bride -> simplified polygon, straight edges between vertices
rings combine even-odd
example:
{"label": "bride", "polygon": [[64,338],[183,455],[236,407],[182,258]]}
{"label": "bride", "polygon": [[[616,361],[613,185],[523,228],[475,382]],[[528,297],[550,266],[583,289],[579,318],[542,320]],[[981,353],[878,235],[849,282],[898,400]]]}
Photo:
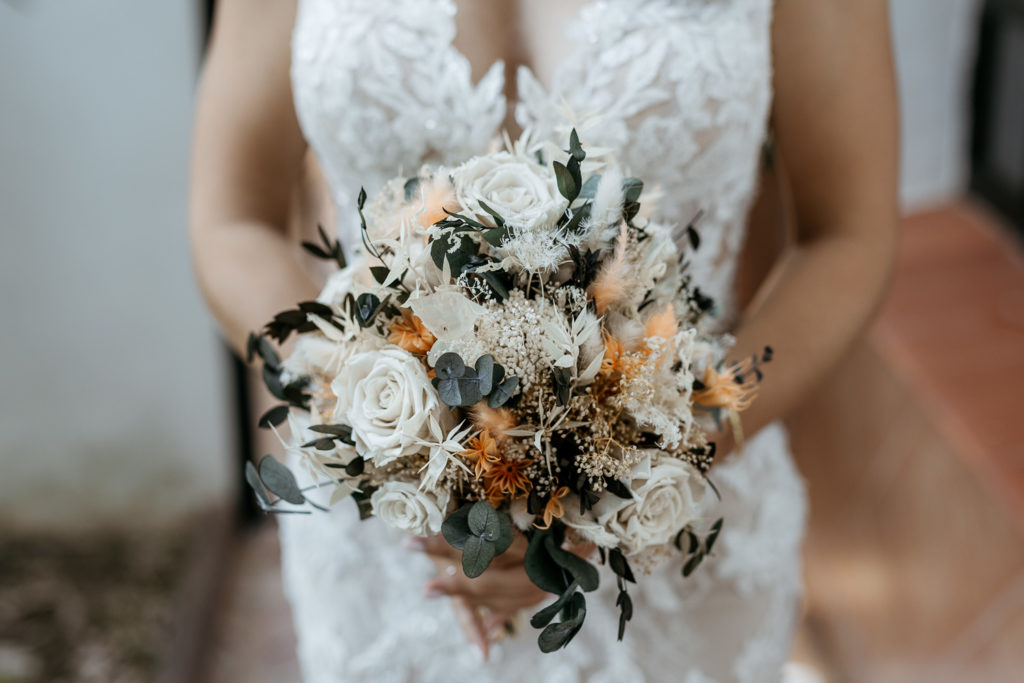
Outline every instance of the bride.
{"label": "bride", "polygon": [[[605,575],[584,629],[564,651],[540,655],[529,627],[503,631],[522,609],[552,598],[532,587],[514,551],[481,579],[465,579],[444,543],[431,538],[409,547],[377,520],[359,523],[354,505],[340,504],[330,513],[281,519],[284,577],[299,640],[299,655],[306,681],[778,681],[789,650],[800,599],[800,549],[806,502],[779,420],[822,378],[867,321],[882,292],[891,257],[896,213],[896,120],[885,0],[221,0],[199,97],[192,183],[191,229],[198,277],[215,316],[235,349],[275,313],[318,294],[317,272],[303,263],[287,225],[308,149],[319,163],[335,208],[334,227],[350,254],[359,248],[354,200],[361,185],[372,194],[386,179],[427,162],[452,164],[486,150],[502,129],[563,142],[575,126],[587,148],[610,150],[630,172],[656,183],[664,215],[703,215],[693,270],[697,283],[720,304],[722,325],[735,331],[734,357],[746,357],[769,343],[776,351],[759,398],[743,418],[748,438],[742,451],[721,434],[713,478],[721,491],[725,527],[713,558],[685,581],[677,559],[653,567],[633,591],[636,616],[619,644],[612,579]],[[786,180],[794,237],[750,305],[741,310],[733,291],[769,122],[777,172]]]}

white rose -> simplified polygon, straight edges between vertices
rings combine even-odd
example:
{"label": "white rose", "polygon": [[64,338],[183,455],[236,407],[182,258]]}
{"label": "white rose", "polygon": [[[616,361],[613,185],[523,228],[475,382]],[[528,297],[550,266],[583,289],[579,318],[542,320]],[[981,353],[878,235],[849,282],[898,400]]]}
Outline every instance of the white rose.
{"label": "white rose", "polygon": [[337,398],[334,416],[336,421],[351,426],[357,449],[364,458],[373,460],[376,465],[384,465],[398,458],[420,452],[423,448],[419,441],[429,436],[429,420],[432,415],[439,420],[440,403],[422,364],[415,356],[396,346],[387,346],[379,350],[363,352],[353,355],[330,387]]}
{"label": "white rose", "polygon": [[417,536],[426,536],[436,534],[440,532],[447,503],[447,495],[445,500],[439,500],[436,495],[421,490],[412,483],[397,481],[386,481],[371,496],[370,500],[373,514],[390,526]]}
{"label": "white rose", "polygon": [[523,230],[531,230],[552,226],[567,208],[567,202],[559,192],[553,170],[527,158],[506,151],[474,158],[453,171],[456,198],[461,209],[485,224],[494,225],[493,219],[480,203],[484,202],[504,219],[507,225]]}
{"label": "white rose", "polygon": [[633,498],[624,500],[606,492],[588,516],[568,514],[565,521],[583,537],[605,547],[617,545],[626,555],[634,555],[649,547],[664,545],[670,542],[681,529],[698,518],[706,491],[706,484],[700,474],[690,465],[669,455],[660,455],[647,470],[638,467],[629,485]]}

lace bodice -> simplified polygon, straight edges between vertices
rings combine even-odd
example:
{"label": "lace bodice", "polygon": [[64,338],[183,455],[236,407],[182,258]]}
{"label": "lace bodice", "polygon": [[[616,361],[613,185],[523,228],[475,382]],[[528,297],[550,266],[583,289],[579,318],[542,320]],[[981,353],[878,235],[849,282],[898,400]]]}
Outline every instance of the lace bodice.
{"label": "lace bodice", "polygon": [[[550,91],[525,66],[517,70],[516,120],[521,127],[533,129],[539,138],[564,142],[575,125],[586,147],[612,149],[629,172],[659,184],[658,215],[681,225],[703,211],[699,228],[703,243],[693,262],[695,277],[728,313],[732,312],[730,290],[749,203],[753,193],[770,97],[770,36],[771,0],[598,0],[585,3],[566,30],[573,50],[553,72]],[[346,245],[359,245],[353,201],[361,185],[371,193],[397,173],[414,171],[425,162],[453,164],[485,150],[497,136],[506,111],[503,64],[497,62],[477,84],[472,83],[470,64],[454,47],[456,5],[450,0],[305,0],[300,3],[294,37],[292,76],[298,117],[328,179],[339,212],[339,234]]]}
{"label": "lace bodice", "polygon": [[[308,683],[354,680],[397,681],[682,681],[686,683],[777,681],[789,648],[799,592],[799,554],[805,508],[804,490],[791,462],[783,429],[774,424],[749,441],[745,451],[714,468],[726,525],[714,555],[688,580],[681,579],[681,561],[667,561],[643,577],[632,594],[636,613],[623,643],[615,643],[614,580],[605,572],[599,592],[588,600],[587,624],[566,650],[546,657],[537,653],[534,630],[521,624],[523,635],[501,642],[486,666],[474,657],[445,602],[423,600],[420,588],[433,571],[429,561],[400,547],[400,536],[375,520],[360,523],[346,500],[329,514],[281,518],[285,583],[295,618],[304,673]],[[527,67],[516,70],[515,120],[539,137],[562,143],[575,126],[588,150],[611,149],[629,171],[661,187],[645,189],[645,205],[660,193],[658,216],[683,226],[701,210],[701,246],[692,257],[693,274],[702,289],[717,299],[727,317],[732,311],[730,291],[749,203],[754,192],[771,91],[771,0],[590,0],[565,28],[570,52],[543,84]],[[413,172],[426,162],[453,165],[490,147],[508,111],[503,64],[496,63],[474,84],[468,60],[454,48],[456,4],[451,0],[300,0],[293,40],[292,78],[299,121],[323,168],[337,206],[339,237],[350,251],[359,247],[354,201],[360,185],[372,193],[395,174]]]}

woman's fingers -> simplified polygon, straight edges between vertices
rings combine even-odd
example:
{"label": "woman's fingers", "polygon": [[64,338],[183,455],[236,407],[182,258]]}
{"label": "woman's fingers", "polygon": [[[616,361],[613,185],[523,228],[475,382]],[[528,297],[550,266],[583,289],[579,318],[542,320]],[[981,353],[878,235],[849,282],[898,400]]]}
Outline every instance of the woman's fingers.
{"label": "woman's fingers", "polygon": [[471,580],[459,571],[451,575],[446,574],[437,576],[426,584],[425,589],[428,595],[439,595],[460,596],[478,605],[504,609],[517,609],[534,605],[546,598],[548,594],[533,584],[520,566],[506,569],[491,568],[481,576]]}
{"label": "woman's fingers", "polygon": [[[461,552],[452,546],[441,536],[424,537],[410,537],[404,542],[409,549],[422,552],[434,559],[438,559],[461,565]],[[491,567],[508,567],[522,564],[528,542],[523,534],[517,533],[511,545],[507,550],[492,561]]]}
{"label": "woman's fingers", "polygon": [[490,634],[478,609],[468,602],[465,598],[456,596],[452,598],[452,605],[456,618],[468,640],[479,648],[485,661],[489,656]]}

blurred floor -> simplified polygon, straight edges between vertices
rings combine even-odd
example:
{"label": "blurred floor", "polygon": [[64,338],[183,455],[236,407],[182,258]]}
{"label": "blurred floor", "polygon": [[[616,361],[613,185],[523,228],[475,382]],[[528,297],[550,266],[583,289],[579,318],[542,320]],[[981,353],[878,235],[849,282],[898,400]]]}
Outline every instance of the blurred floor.
{"label": "blurred floor", "polygon": [[[901,681],[1015,681],[1024,669],[1024,419],[1017,416],[1024,400],[1024,269],[1019,246],[1003,233],[997,221],[973,204],[961,204],[907,219],[891,294],[877,324],[824,386],[790,422],[795,452],[809,484],[812,512],[806,547],[807,601],[805,619],[794,650],[794,660],[810,663],[830,681],[881,683]],[[208,664],[209,683],[298,681],[293,634],[281,588],[276,529],[268,523],[240,537]]]}
{"label": "blurred floor", "polygon": [[215,634],[210,643],[205,680],[209,683],[269,683],[296,682],[301,680],[295,653],[296,640],[291,621],[290,609],[283,594],[278,537],[275,522],[269,520],[241,533],[237,540],[224,595],[215,618]]}

